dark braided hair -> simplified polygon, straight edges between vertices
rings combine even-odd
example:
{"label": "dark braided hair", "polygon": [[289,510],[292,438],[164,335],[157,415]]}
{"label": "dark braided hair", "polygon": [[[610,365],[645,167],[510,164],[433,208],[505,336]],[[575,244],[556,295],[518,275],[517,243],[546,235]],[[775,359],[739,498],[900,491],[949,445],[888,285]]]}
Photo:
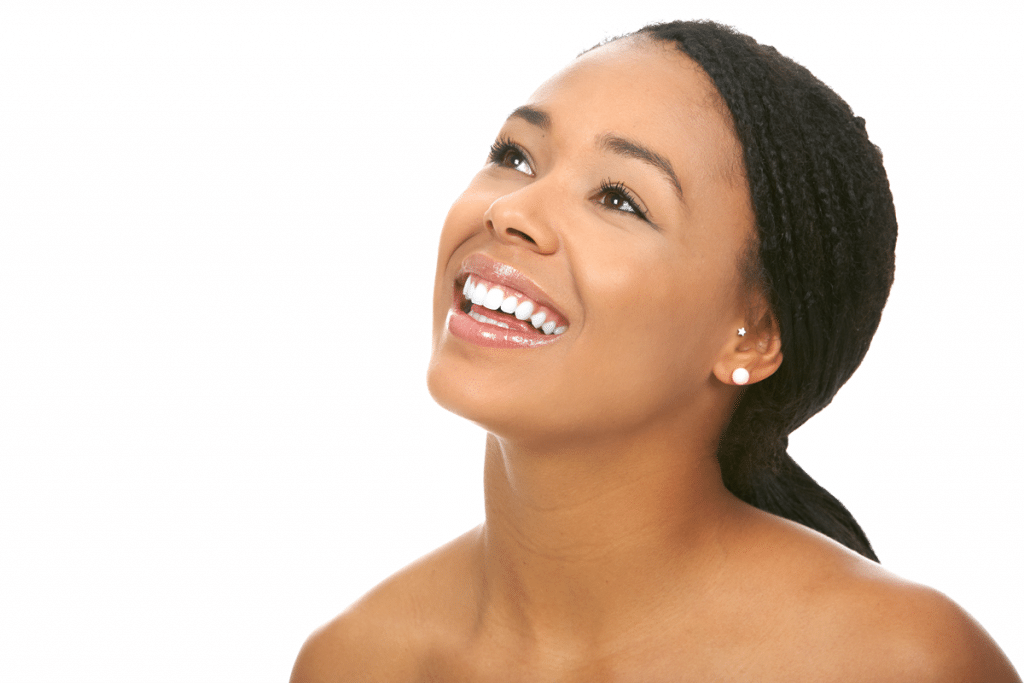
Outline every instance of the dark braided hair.
{"label": "dark braided hair", "polygon": [[799,64],[731,28],[708,21],[652,24],[634,34],[675,45],[707,73],[727,106],[743,151],[744,166],[757,226],[757,242],[752,263],[740,264],[752,287],[765,295],[781,337],[783,363],[772,376],[746,389],[721,440],[718,455],[726,487],[738,497],[756,507],[815,529],[865,556],[878,561],[867,538],[848,510],[804,472],[787,453],[788,435],[825,406],[861,363],[877,327],[893,280],[897,222],[880,150],[869,141],[864,123],[840,97]]}

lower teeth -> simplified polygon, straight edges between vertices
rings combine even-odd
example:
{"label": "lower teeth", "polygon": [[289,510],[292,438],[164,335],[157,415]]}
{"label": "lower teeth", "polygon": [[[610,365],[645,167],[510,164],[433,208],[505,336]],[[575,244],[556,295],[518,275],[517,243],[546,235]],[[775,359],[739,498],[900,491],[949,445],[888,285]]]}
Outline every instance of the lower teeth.
{"label": "lower teeth", "polygon": [[[459,307],[461,311],[479,322],[490,324],[506,329],[510,329],[509,324],[491,318],[478,313],[472,310],[473,304],[471,300],[467,298],[463,298]],[[558,327],[549,332],[534,326],[534,329],[537,333],[547,335],[559,335],[566,331],[566,327]],[[507,315],[511,317],[517,317],[512,313],[506,314],[500,309],[494,311],[497,315],[502,316]],[[523,322],[529,322],[529,318],[528,320]]]}
{"label": "lower teeth", "polygon": [[468,313],[469,316],[478,321],[484,323],[495,325],[506,329],[510,329],[508,324],[489,318],[471,310]]}

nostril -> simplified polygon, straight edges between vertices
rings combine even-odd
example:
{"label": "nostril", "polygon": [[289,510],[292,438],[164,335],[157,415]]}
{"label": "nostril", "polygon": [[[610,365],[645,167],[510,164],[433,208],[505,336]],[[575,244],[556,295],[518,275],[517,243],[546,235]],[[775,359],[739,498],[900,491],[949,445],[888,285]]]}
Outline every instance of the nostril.
{"label": "nostril", "polygon": [[535,240],[525,233],[517,229],[511,228],[507,228],[506,231],[508,235],[515,237],[519,237],[532,244],[536,245]]}

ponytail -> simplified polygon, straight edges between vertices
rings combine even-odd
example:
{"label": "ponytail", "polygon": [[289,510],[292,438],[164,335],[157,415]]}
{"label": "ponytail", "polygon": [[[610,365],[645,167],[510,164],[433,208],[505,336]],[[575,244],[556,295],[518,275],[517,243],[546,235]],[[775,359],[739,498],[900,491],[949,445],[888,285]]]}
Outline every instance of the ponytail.
{"label": "ponytail", "polygon": [[875,562],[879,561],[867,537],[852,515],[842,503],[820,485],[791,458],[783,445],[773,467],[753,468],[745,479],[727,478],[725,484],[732,493],[745,502],[759,509],[801,524],[827,536]]}

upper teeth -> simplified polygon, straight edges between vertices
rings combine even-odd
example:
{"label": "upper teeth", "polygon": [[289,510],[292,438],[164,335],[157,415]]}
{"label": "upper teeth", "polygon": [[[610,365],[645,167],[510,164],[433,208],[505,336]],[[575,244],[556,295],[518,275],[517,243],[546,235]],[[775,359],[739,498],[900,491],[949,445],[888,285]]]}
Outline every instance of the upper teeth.
{"label": "upper teeth", "polygon": [[[507,294],[501,287],[490,285],[471,276],[466,279],[463,289],[463,295],[475,305],[479,305],[491,310],[499,310],[508,314],[514,314],[516,318],[522,321],[529,319],[532,325],[546,334],[560,335],[566,331],[567,326],[558,326],[554,319],[548,319],[547,313],[543,310],[538,311],[539,305],[522,295]],[[480,322],[499,324],[504,328],[508,325],[498,323],[488,318]]]}

